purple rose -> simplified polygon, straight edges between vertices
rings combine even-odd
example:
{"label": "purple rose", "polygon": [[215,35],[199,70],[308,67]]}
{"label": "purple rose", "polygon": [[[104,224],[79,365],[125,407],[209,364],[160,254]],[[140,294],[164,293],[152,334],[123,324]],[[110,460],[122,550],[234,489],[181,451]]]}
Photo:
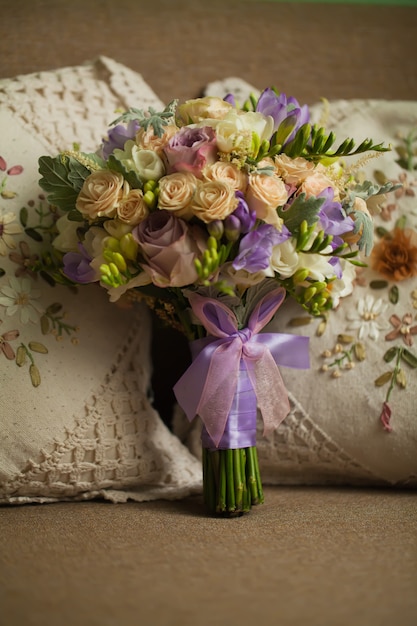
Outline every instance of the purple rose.
{"label": "purple rose", "polygon": [[108,132],[108,138],[102,142],[102,157],[107,160],[109,156],[113,153],[114,149],[123,149],[127,140],[134,139],[136,134],[140,127],[138,120],[133,120],[128,123],[127,127],[123,125],[117,125]]}
{"label": "purple rose", "polygon": [[274,133],[284,121],[286,126],[292,127],[292,131],[286,138],[284,143],[287,143],[293,139],[296,133],[301,126],[309,121],[310,117],[310,113],[307,105],[300,106],[297,100],[293,97],[288,97],[282,93],[278,95],[271,89],[267,88],[262,93],[258,101],[256,111],[262,113],[263,115],[270,116],[274,119]]}
{"label": "purple rose", "polygon": [[217,157],[217,149],[215,132],[210,126],[193,128],[185,127],[173,136],[164,148],[164,152],[167,168],[167,173],[182,172],[190,172],[198,178],[202,177],[201,171],[205,167],[214,163]]}
{"label": "purple rose", "polygon": [[81,252],[69,252],[64,255],[63,260],[63,274],[76,283],[87,284],[98,280],[95,270],[90,265],[91,259],[87,253],[83,245],[79,242],[78,247]]}
{"label": "purple rose", "polygon": [[281,233],[273,226],[269,224],[263,224],[258,228],[250,232],[243,237],[239,246],[239,252],[232,264],[235,270],[243,269],[252,273],[268,268],[270,264],[270,260],[273,246],[280,244],[287,240],[291,236],[289,231],[284,225]]}
{"label": "purple rose", "polygon": [[197,274],[194,264],[194,259],[200,256],[205,248],[206,237],[203,230],[198,226],[189,224],[185,221],[176,217],[166,210],[158,210],[153,212],[146,218],[132,231],[134,239],[138,242],[145,259],[142,267],[150,276],[153,283],[159,287],[167,287],[171,286],[180,287],[193,283],[197,278]]}

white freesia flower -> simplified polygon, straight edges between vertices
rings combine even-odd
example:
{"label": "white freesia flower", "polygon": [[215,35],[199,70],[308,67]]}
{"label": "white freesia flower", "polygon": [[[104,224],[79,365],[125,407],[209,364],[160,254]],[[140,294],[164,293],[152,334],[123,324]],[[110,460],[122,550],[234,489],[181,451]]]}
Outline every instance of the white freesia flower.
{"label": "white freesia flower", "polygon": [[146,150],[142,149],[132,140],[128,140],[124,145],[124,149],[114,149],[114,155],[123,165],[127,171],[134,171],[142,181],[152,180],[157,181],[165,174],[165,168],[163,162],[154,150]]}
{"label": "white freesia flower", "polygon": [[364,339],[368,337],[374,340],[378,338],[380,331],[389,328],[389,324],[379,316],[384,313],[389,304],[380,299],[375,299],[373,295],[368,294],[363,298],[359,299],[357,305],[357,312],[353,311],[348,313],[347,317],[350,322],[347,328],[350,330],[358,330],[358,339]]}
{"label": "white freesia flower", "polygon": [[0,291],[0,306],[4,306],[6,315],[11,316],[19,314],[21,323],[25,324],[31,321],[36,323],[44,309],[36,300],[40,297],[41,293],[40,289],[32,289],[32,281],[27,278],[20,278],[13,277],[9,279],[9,285],[4,285]]}
{"label": "white freesia flower", "polygon": [[328,261],[329,257],[323,256],[320,254],[310,254],[301,252],[298,254],[299,260],[297,269],[309,269],[309,278],[316,281],[325,281],[325,279],[335,276],[335,269]]}

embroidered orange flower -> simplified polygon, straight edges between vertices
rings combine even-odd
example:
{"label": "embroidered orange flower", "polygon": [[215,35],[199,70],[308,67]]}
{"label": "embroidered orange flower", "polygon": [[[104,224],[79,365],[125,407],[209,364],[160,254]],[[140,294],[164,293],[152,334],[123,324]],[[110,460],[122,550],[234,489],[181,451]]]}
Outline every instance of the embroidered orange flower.
{"label": "embroidered orange flower", "polygon": [[397,228],[385,235],[381,241],[374,246],[371,255],[371,264],[373,268],[387,279],[395,281],[401,281],[417,275],[417,232],[409,228]]}

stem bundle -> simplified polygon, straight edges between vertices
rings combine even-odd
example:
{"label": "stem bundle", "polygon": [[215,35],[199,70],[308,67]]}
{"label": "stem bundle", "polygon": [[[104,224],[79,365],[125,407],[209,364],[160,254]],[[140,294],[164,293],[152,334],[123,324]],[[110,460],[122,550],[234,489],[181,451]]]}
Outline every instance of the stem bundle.
{"label": "stem bundle", "polygon": [[206,506],[212,512],[227,517],[233,517],[238,516],[250,510],[252,506],[263,503],[264,499],[257,454],[257,450],[255,446],[246,448],[211,450],[203,447],[203,493]]}

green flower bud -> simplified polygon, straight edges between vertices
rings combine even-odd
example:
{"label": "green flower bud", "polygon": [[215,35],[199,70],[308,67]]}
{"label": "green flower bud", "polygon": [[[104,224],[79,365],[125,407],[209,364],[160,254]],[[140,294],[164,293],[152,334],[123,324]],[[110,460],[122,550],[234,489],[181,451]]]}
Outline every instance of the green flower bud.
{"label": "green flower bud", "polygon": [[136,259],[139,247],[132,234],[133,233],[126,233],[120,240],[120,248],[122,253],[125,258],[132,261]]}

